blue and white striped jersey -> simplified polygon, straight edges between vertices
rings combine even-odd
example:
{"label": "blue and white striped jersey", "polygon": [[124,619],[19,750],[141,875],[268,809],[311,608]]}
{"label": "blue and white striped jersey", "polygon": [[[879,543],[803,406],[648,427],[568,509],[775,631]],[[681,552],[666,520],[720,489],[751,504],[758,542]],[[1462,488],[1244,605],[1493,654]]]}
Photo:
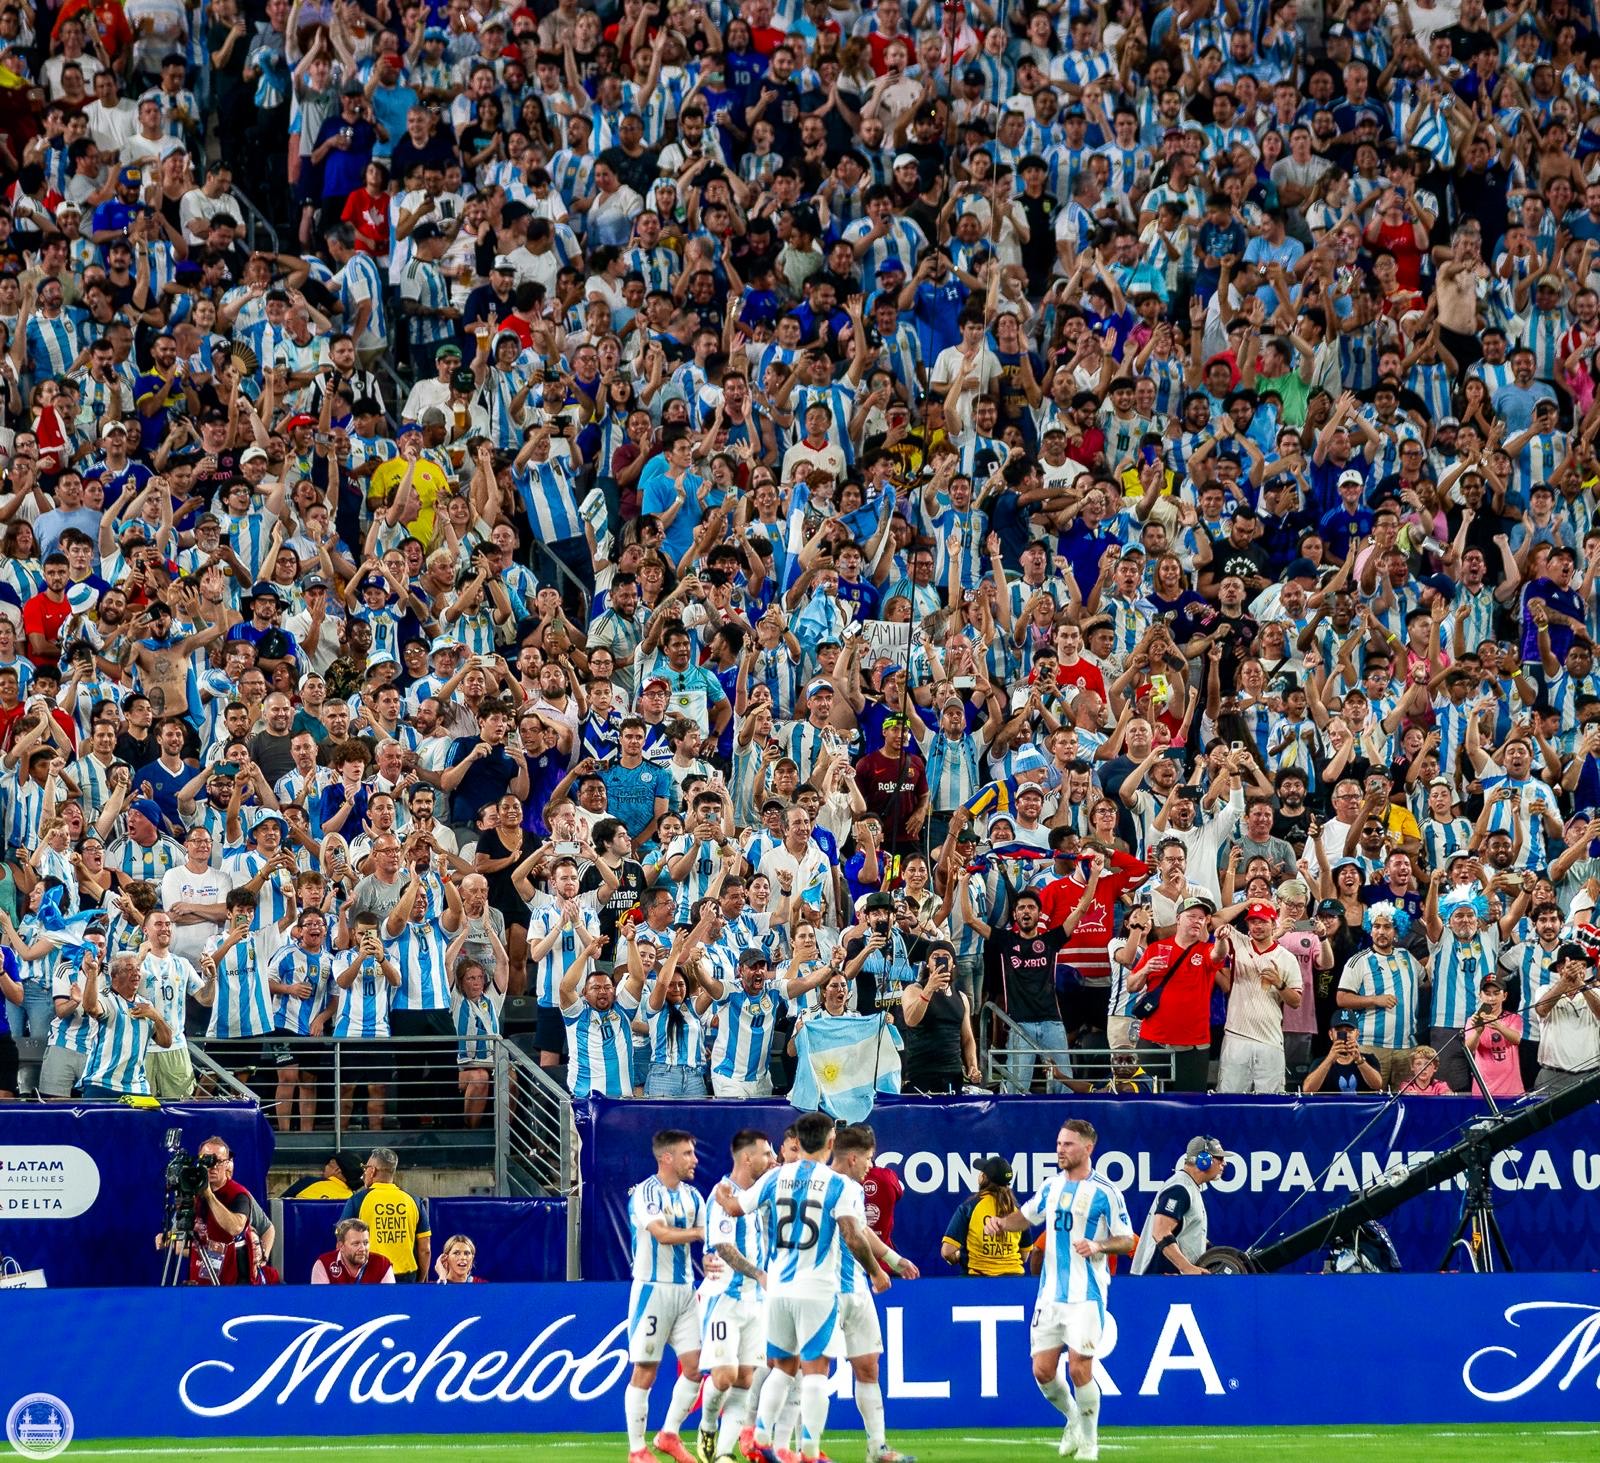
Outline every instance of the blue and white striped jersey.
{"label": "blue and white striped jersey", "polygon": [[[592,940],[600,934],[598,917],[591,908],[584,906],[581,913],[581,932],[568,927],[563,929],[555,944],[531,969],[531,985],[538,1005],[554,1008],[557,1004],[560,983],[580,954],[585,940]],[[530,907],[528,922],[528,941],[530,948],[539,942],[563,920],[561,907],[553,901]]]}
{"label": "blue and white striped jersey", "polygon": [[767,1072],[776,1026],[788,1007],[784,998],[766,985],[756,996],[749,996],[742,987],[732,986],[711,1008],[717,1013],[718,1023],[712,1047],[712,1070],[715,1075],[739,1081],[756,1082]]}
{"label": "blue and white striped jersey", "polygon": [[1104,1317],[1110,1277],[1107,1259],[1103,1254],[1085,1258],[1072,1248],[1077,1241],[1135,1236],[1122,1195],[1094,1173],[1079,1181],[1057,1172],[1021,1208],[1030,1223],[1047,1225],[1045,1256],[1040,1276],[1039,1300],[1043,1303],[1094,1303]]}
{"label": "blue and white striped jersey", "polygon": [[[732,1245],[743,1258],[758,1268],[764,1267],[766,1253],[766,1242],[763,1227],[764,1210],[748,1214],[737,1212],[730,1214],[713,1198],[707,1202],[705,1222],[705,1278],[700,1288],[701,1296],[725,1296],[733,1300],[761,1296],[759,1282],[736,1271],[725,1263],[712,1263],[711,1258],[722,1244]],[[739,1188],[730,1175],[724,1181],[733,1189]]]}
{"label": "blue and white striped jersey", "polygon": [[[47,1045],[78,1053],[87,1053],[91,1047],[96,1023],[80,1010],[65,1018],[58,1014],[53,1016],[47,1038]],[[72,999],[74,985],[81,988],[82,978],[80,970],[66,961],[55,964],[52,977],[52,999]]]}
{"label": "blue and white striped jersey", "polygon": [[1348,962],[1339,981],[1339,989],[1363,996],[1394,996],[1396,1003],[1393,1008],[1370,1008],[1355,1011],[1359,1044],[1364,1047],[1403,1049],[1413,1045],[1422,971],[1414,956],[1404,949],[1394,949],[1387,956],[1369,948]]}
{"label": "blue and white striped jersey", "polygon": [[192,963],[184,957],[169,954],[163,958],[151,953],[145,956],[141,968],[140,995],[152,1005],[171,1029],[170,1051],[187,1046],[184,1030],[187,998],[199,990],[204,982]]}
{"label": "blue and white striped jersey", "polygon": [[864,1193],[860,1184],[814,1160],[804,1159],[771,1169],[753,1188],[740,1192],[738,1204],[743,1213],[763,1212],[770,1251],[768,1295],[829,1300],[840,1294],[841,1256],[845,1248],[841,1222],[850,1218],[865,1224]]}
{"label": "blue and white striped jersey", "polygon": [[335,990],[338,1007],[333,1024],[332,1036],[341,1039],[378,1040],[390,1036],[390,1014],[396,990],[385,977],[378,959],[351,951],[335,956],[331,971],[335,981],[354,964],[359,969],[350,986]]}
{"label": "blue and white striped jersey", "polygon": [[649,1057],[653,1066],[699,1069],[704,1067],[706,1049],[704,1024],[690,1001],[686,1001],[675,1006],[665,1002],[660,1010],[643,1009],[648,1032]]}
{"label": "blue and white striped jersey", "polygon": [[94,1033],[82,1079],[85,1087],[96,1087],[127,1095],[148,1096],[150,1091],[145,1069],[145,1055],[155,1027],[148,1019],[137,1019],[131,1015],[131,1002],[106,987],[99,994],[100,1016],[90,1018]]}
{"label": "blue and white striped jersey", "polygon": [[462,1066],[482,1066],[492,1064],[493,1044],[484,1038],[500,1034],[500,1015],[505,996],[491,985],[475,1000],[469,999],[457,989],[452,989],[451,999],[455,1031],[463,1039],[458,1046],[457,1063]]}
{"label": "blue and white striped jersey", "polygon": [[1480,981],[1495,969],[1499,961],[1500,937],[1494,926],[1486,924],[1468,940],[1460,942],[1452,932],[1447,921],[1437,948],[1430,962],[1432,992],[1430,1021],[1432,1026],[1460,1030],[1477,1007]]}
{"label": "blue and white striped jersey", "polygon": [[274,1015],[275,1029],[292,1035],[309,1036],[311,1020],[328,1004],[332,990],[333,955],[325,950],[308,951],[297,942],[291,942],[273,958],[269,971],[271,978],[284,985],[309,984],[313,992],[305,997],[283,994],[276,995]]}
{"label": "blue and white striped jersey", "polygon": [[[278,932],[274,930],[249,934],[235,945],[217,963],[216,984],[206,1035],[212,1039],[238,1039],[265,1035],[274,1029],[273,1003],[268,984],[269,951],[277,945]],[[220,935],[207,942],[207,953],[214,957],[224,938]]]}
{"label": "blue and white striped jersey", "polygon": [[389,957],[398,964],[402,977],[400,985],[394,989],[391,1010],[396,1011],[425,1010],[448,1010],[450,1005],[445,958],[448,940],[439,917],[430,910],[429,916],[419,920],[408,920],[396,937],[385,942]]}
{"label": "blue and white striped jersey", "polygon": [[684,1182],[670,1188],[656,1176],[651,1176],[630,1191],[628,1208],[631,1250],[631,1276],[634,1281],[657,1284],[694,1285],[692,1244],[662,1244],[648,1231],[651,1225],[661,1220],[676,1230],[704,1229],[706,1209],[704,1198],[690,1183]]}
{"label": "blue and white striped jersey", "polygon": [[626,1098],[632,1095],[631,1064],[632,1036],[630,1022],[633,1006],[624,1004],[619,995],[618,1004],[604,1011],[597,1010],[580,998],[561,1012],[566,1030],[568,1088],[575,1098],[599,1096]]}

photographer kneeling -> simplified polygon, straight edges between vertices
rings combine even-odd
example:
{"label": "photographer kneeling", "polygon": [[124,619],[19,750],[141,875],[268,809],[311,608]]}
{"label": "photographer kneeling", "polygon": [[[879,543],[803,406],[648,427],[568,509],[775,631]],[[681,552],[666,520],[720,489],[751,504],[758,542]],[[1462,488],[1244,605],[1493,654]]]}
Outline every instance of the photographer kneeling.
{"label": "photographer kneeling", "polygon": [[180,1220],[177,1234],[157,1237],[158,1248],[174,1240],[187,1248],[190,1285],[262,1284],[260,1244],[250,1221],[254,1205],[249,1191],[234,1181],[232,1152],[224,1140],[215,1136],[202,1144],[195,1163],[205,1170],[205,1185],[192,1197],[192,1232],[183,1235]]}

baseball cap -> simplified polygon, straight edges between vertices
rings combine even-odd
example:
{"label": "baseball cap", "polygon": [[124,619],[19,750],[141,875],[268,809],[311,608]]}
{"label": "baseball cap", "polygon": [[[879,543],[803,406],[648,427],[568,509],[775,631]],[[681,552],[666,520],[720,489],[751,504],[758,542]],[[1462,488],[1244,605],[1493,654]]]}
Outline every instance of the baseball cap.
{"label": "baseball cap", "polygon": [[1366,480],[1360,471],[1353,469],[1347,469],[1340,474],[1337,483],[1338,487],[1348,484],[1363,485]]}
{"label": "baseball cap", "polygon": [[1325,899],[1318,902],[1315,909],[1315,914],[1320,917],[1329,917],[1333,916],[1344,917],[1344,905],[1337,899]]}
{"label": "baseball cap", "polygon": [[1247,920],[1275,920],[1278,916],[1278,911],[1271,903],[1263,901],[1249,903],[1245,912]]}
{"label": "baseball cap", "polygon": [[1337,1010],[1333,1016],[1329,1026],[1334,1029],[1347,1028],[1356,1030],[1358,1023],[1353,1013],[1346,1010]]}
{"label": "baseball cap", "polygon": [[663,676],[654,676],[643,682],[639,688],[641,694],[659,687],[664,690],[670,690],[670,682]]}
{"label": "baseball cap", "polygon": [[260,460],[265,461],[269,460],[269,455],[266,450],[258,446],[251,446],[241,453],[239,460],[241,465],[251,461]]}
{"label": "baseball cap", "polygon": [[1001,1156],[993,1155],[982,1159],[976,1166],[976,1171],[997,1185],[1008,1186],[1012,1183],[1014,1175],[1011,1166]]}
{"label": "baseball cap", "polygon": [[475,390],[478,384],[471,368],[462,367],[453,372],[451,379],[451,389],[462,392],[470,392]]}
{"label": "baseball cap", "polygon": [[515,266],[508,255],[497,255],[491,267],[492,271],[515,272]]}
{"label": "baseball cap", "polygon": [[1556,955],[1556,963],[1559,964],[1570,959],[1582,961],[1585,965],[1592,966],[1594,962],[1592,954],[1584,945],[1572,940],[1563,942],[1558,948]]}
{"label": "baseball cap", "polygon": [[1198,893],[1187,897],[1179,904],[1179,913],[1195,909],[1200,909],[1212,915],[1216,912],[1216,904],[1208,894]]}
{"label": "baseball cap", "polygon": [[902,261],[897,257],[887,257],[878,267],[876,275],[881,276],[891,273],[905,273],[905,267]]}
{"label": "baseball cap", "polygon": [[363,1173],[363,1166],[360,1160],[353,1154],[341,1151],[336,1151],[328,1155],[324,1162],[331,1162],[338,1168],[341,1179],[353,1191],[362,1187]]}
{"label": "baseball cap", "polygon": [[760,964],[770,964],[770,959],[767,952],[758,947],[752,946],[741,951],[738,957],[737,964],[741,966]]}
{"label": "baseball cap", "polygon": [[1214,1159],[1226,1159],[1227,1153],[1220,1141],[1213,1137],[1198,1136],[1190,1140],[1185,1150],[1185,1162],[1191,1162],[1207,1154]]}
{"label": "baseball cap", "polygon": [[860,906],[862,910],[893,909],[894,905],[894,897],[888,893],[883,891],[876,891],[867,895]]}
{"label": "baseball cap", "polygon": [[1309,578],[1314,580],[1318,577],[1316,565],[1309,559],[1302,557],[1290,562],[1285,571],[1283,579]]}
{"label": "baseball cap", "polygon": [[781,811],[788,807],[783,799],[775,796],[769,796],[760,803],[760,812],[764,813],[773,809]]}
{"label": "baseball cap", "polygon": [[918,160],[914,155],[907,153],[898,153],[893,160],[893,166],[897,169],[903,166],[918,166]]}
{"label": "baseball cap", "polygon": [[116,433],[127,434],[128,430],[127,424],[119,420],[113,420],[105,424],[101,432],[101,441]]}
{"label": "baseball cap", "polygon": [[304,427],[314,427],[317,419],[306,413],[298,413],[287,418],[282,424],[282,430],[289,431]]}
{"label": "baseball cap", "polygon": [[805,694],[809,697],[824,692],[832,694],[834,690],[832,683],[825,678],[817,677],[810,681],[805,688]]}
{"label": "baseball cap", "polygon": [[121,169],[118,175],[118,183],[123,186],[137,187],[142,185],[143,179],[143,173],[141,168],[134,166],[128,166]]}

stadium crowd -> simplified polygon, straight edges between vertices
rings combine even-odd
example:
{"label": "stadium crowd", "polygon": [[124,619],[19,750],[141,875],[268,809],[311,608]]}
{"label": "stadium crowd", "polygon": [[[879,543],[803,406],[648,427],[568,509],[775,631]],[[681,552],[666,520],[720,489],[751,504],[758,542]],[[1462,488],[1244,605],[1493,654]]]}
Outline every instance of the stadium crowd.
{"label": "stadium crowd", "polygon": [[[901,1034],[907,1088],[943,1092],[984,1078],[983,1048],[1001,1044],[1008,1085],[1451,1091],[1549,1086],[1600,1064],[1600,735],[1597,343],[1600,339],[1600,27],[1592,4],[1524,0],[1179,0],[1176,4],[760,0],[470,8],[468,0],[67,0],[57,8],[0,4],[0,449],[0,687],[3,986],[11,1032],[45,1042],[40,1095],[188,1094],[190,1037],[276,1100],[280,1127],[319,1121],[317,1038],[351,1044],[338,1102],[383,1127],[409,1035],[455,1044],[462,1120],[483,1120],[489,1045],[508,995],[532,998],[528,1046],[578,1094],[755,1095],[784,1080],[797,1018],[889,1012]],[[11,1040],[0,1041],[0,1093],[17,1089]]]}

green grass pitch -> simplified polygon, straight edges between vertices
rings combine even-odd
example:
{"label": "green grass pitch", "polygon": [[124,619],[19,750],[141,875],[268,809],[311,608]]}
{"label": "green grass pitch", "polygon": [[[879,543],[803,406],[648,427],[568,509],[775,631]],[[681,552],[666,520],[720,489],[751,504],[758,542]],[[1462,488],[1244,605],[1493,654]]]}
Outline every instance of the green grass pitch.
{"label": "green grass pitch", "polygon": [[[1124,1459],[1132,1463],[1195,1463],[1197,1455],[1231,1463],[1238,1459],[1292,1460],[1296,1463],[1418,1463],[1590,1463],[1600,1452],[1600,1428],[1578,1424],[1458,1426],[1451,1427],[1354,1425],[1339,1428],[1179,1429],[1119,1429],[1108,1423],[1101,1431],[1101,1460]],[[84,1441],[70,1446],[65,1458],[113,1458],[267,1460],[287,1459],[368,1461],[437,1458],[444,1463],[526,1463],[537,1458],[554,1463],[626,1463],[626,1441],[619,1435],[502,1435],[481,1437],[398,1435],[355,1439],[293,1439]],[[1032,1429],[962,1433],[894,1430],[891,1417],[890,1443],[926,1463],[1005,1463],[1055,1459],[1057,1436]],[[863,1463],[864,1449],[861,1433],[829,1433],[824,1448],[836,1463]]]}

